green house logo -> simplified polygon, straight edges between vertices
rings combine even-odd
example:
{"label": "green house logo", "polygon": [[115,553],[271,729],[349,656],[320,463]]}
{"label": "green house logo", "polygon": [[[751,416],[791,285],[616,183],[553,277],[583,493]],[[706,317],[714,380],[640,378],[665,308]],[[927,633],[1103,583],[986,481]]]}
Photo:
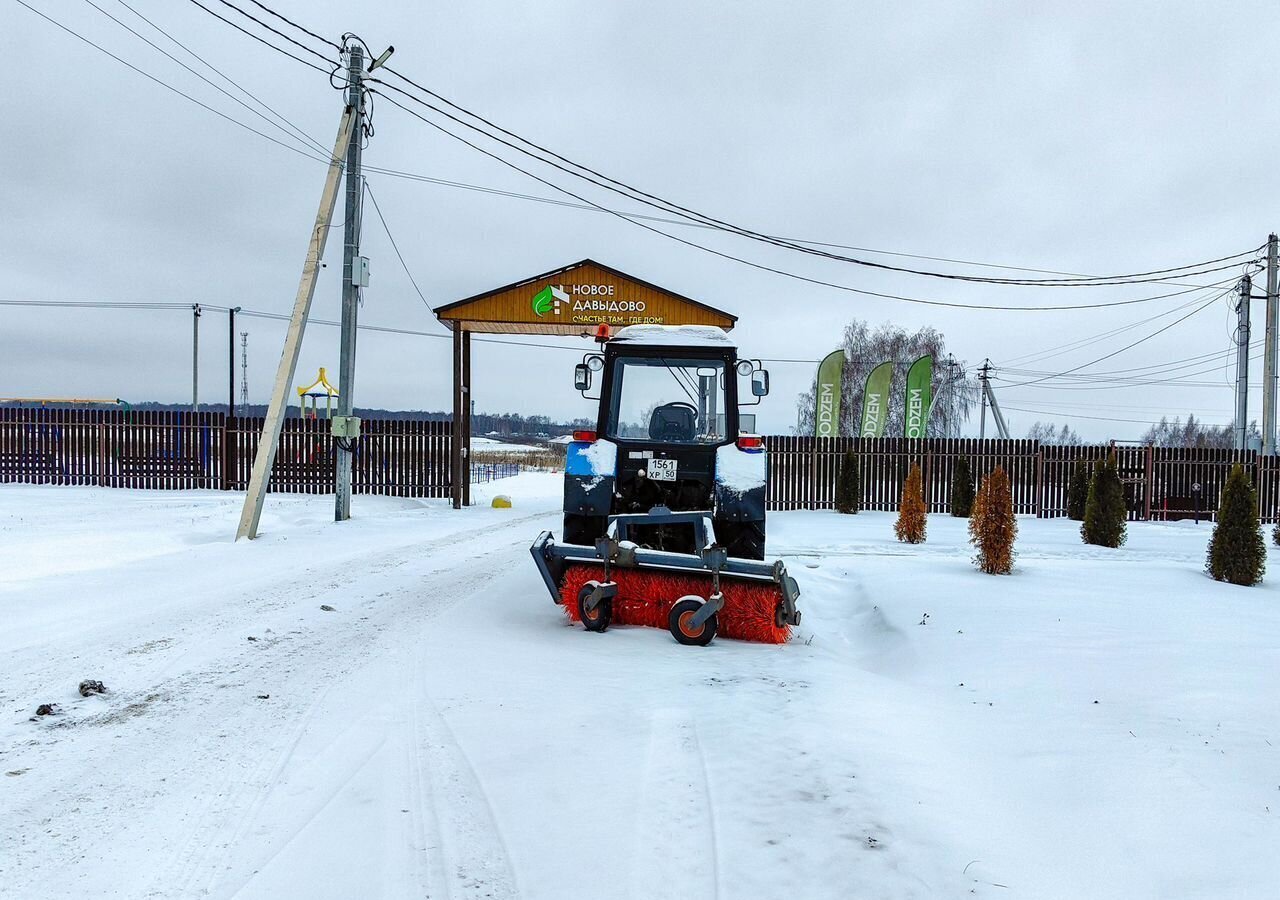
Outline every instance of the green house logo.
{"label": "green house logo", "polygon": [[568,295],[557,286],[547,285],[532,297],[532,310],[539,318],[551,312],[556,315],[560,315],[560,303],[568,301]]}

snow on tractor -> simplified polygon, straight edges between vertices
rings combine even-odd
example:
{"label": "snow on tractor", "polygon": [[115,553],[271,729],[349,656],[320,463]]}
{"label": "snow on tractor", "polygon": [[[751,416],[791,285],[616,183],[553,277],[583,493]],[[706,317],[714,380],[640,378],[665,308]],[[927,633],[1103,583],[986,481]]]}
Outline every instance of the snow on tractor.
{"label": "snow on tractor", "polygon": [[[679,643],[705,645],[716,635],[781,644],[801,619],[795,603],[800,591],[781,561],[765,563],[767,454],[761,437],[739,432],[739,407],[758,404],[768,392],[769,377],[758,360],[738,359],[736,346],[716,327],[639,325],[600,335],[603,352],[588,353],[575,368],[575,385],[585,398],[600,400],[596,431],[576,431],[566,457],[563,542],[543,531],[530,550],[554,600],[589,631],[604,631],[611,622],[667,627]],[[749,386],[750,401],[739,401],[739,384]],[[589,397],[596,373],[600,373],[599,395]]]}

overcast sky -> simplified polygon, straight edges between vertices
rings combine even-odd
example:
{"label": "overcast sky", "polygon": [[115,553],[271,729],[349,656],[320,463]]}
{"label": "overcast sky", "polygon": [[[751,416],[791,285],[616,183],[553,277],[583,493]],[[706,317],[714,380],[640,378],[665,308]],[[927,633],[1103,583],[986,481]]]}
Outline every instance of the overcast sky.
{"label": "overcast sky", "polygon": [[[394,67],[443,95],[575,160],[683,205],[771,234],[875,249],[1092,274],[1131,273],[1205,260],[1258,246],[1280,222],[1275,176],[1280,140],[1272,55],[1280,40],[1280,5],[1269,3],[1072,3],[726,2],[348,3],[278,0],[271,5],[328,37],[356,31],[375,49],[395,44]],[[218,118],[87,46],[11,0],[2,0],[6,60],[0,237],[4,299],[197,301],[287,313],[292,305],[325,167]],[[738,344],[752,357],[820,359],[850,319],[940,328],[958,359],[1001,364],[1173,310],[1200,293],[1113,309],[1060,312],[988,312],[931,308],[817,287],[711,256],[604,214],[371,174],[370,186],[428,303],[435,306],[588,256],[739,315]],[[180,311],[82,311],[0,307],[0,395],[190,400],[191,315]],[[1087,437],[1135,437],[1159,411],[1230,422],[1233,374],[1222,358],[1172,373],[1193,384],[1082,389],[1055,381],[998,390],[1016,435],[1037,419],[1072,422]],[[324,144],[332,144],[342,101],[324,76],[265,48],[183,0],[127,2]],[[1127,299],[1181,289],[1162,285],[1057,289],[970,285],[864,269],[665,224],[671,233],[799,274],[876,291],[967,303],[1042,305]],[[365,164],[543,197],[556,193],[462,146],[379,98]],[[476,344],[474,361],[478,409],[574,416],[590,411],[571,386],[574,352]],[[356,396],[358,405],[442,409],[448,406],[448,340],[361,333]],[[285,138],[80,0],[26,1],[166,83],[253,127]],[[361,322],[444,333],[409,282],[371,208],[366,210],[364,250],[373,264]],[[1225,299],[1160,335],[1085,372],[1130,369],[1229,349],[1232,319]],[[265,402],[284,336],[282,323],[248,318],[250,400]],[[773,394],[760,410],[763,430],[780,431],[795,423],[794,397],[811,383],[814,366],[773,362]],[[226,314],[210,312],[201,320],[201,400],[226,401]],[[1068,353],[1019,363],[1025,369],[1060,372],[1120,348],[1189,312],[1194,306]],[[297,379],[337,364],[337,329],[309,327]],[[341,232],[334,232],[312,316],[338,317]],[[93,1],[199,69],[117,0]],[[554,171],[537,170],[575,191],[587,190]],[[1251,416],[1261,415],[1256,361]],[[590,199],[638,210],[599,191]],[[1255,337],[1262,337],[1262,303],[1255,304]],[[1185,284],[1235,277],[1226,271]]]}

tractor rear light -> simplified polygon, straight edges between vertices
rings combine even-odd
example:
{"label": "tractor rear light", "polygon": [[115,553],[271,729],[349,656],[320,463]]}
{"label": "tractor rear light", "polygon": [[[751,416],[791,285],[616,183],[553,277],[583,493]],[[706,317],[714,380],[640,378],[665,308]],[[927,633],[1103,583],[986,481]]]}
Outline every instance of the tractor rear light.
{"label": "tractor rear light", "polygon": [[573,440],[579,442],[594,443],[597,439],[597,432],[588,430],[577,430],[573,432]]}
{"label": "tractor rear light", "polygon": [[749,452],[758,452],[764,450],[763,438],[758,435],[740,435],[737,441],[737,447],[741,450]]}

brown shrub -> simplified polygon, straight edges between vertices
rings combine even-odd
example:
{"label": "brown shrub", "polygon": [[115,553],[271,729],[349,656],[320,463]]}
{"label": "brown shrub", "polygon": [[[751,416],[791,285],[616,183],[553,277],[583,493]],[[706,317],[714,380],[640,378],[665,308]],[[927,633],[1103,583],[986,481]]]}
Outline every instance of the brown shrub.
{"label": "brown shrub", "polygon": [[926,540],[927,518],[922,486],[922,476],[919,464],[913,463],[904,486],[900,504],[898,519],[895,524],[895,534],[900,541],[913,544],[922,543]]}
{"label": "brown shrub", "polygon": [[974,561],[980,570],[988,574],[1011,574],[1017,528],[1013,511],[1010,482],[1003,468],[998,465],[995,470],[983,479],[976,497],[969,523],[970,541],[977,550]]}

